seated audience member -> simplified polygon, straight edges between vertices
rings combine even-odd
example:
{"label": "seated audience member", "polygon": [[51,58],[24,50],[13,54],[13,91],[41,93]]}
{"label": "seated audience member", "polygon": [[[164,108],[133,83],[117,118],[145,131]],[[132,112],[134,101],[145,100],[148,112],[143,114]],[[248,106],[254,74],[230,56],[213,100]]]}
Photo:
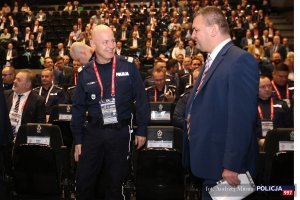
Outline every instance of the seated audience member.
{"label": "seated audience member", "polygon": [[[181,92],[185,92],[190,86],[194,84],[193,73],[194,70],[199,69],[201,70],[203,65],[203,62],[197,58],[195,58],[197,57],[193,58],[189,67],[189,73],[187,73],[181,76],[180,78],[181,88]],[[188,58],[190,57],[187,57],[184,59]]]}
{"label": "seated audience member", "polygon": [[[54,65],[53,61],[51,57],[47,57],[44,59],[44,63],[43,65],[44,69],[48,69],[53,71],[54,69]],[[42,83],[41,78],[41,74],[37,73],[35,77],[36,83],[34,83],[38,86],[40,86]]]}
{"label": "seated audience member", "polygon": [[[288,128],[293,126],[291,121],[290,121],[292,117],[290,116],[292,113],[290,112],[286,102],[277,99],[272,96],[272,84],[270,79],[266,76],[260,76],[259,89],[258,111],[257,128],[257,134],[258,138],[266,137],[267,131],[271,130],[275,128]],[[264,139],[260,139],[259,142],[260,146],[264,143]]]}
{"label": "seated audience member", "polygon": [[192,74],[193,81],[193,85],[190,85],[187,89],[180,97],[176,104],[174,111],[173,118],[173,126],[183,129],[183,127],[185,123],[185,115],[186,105],[192,91],[194,83],[196,82],[200,72],[200,68],[198,68],[194,70]]}
{"label": "seated audience member", "polygon": [[291,51],[287,53],[287,58],[285,60],[284,64],[286,64],[287,65],[289,69],[289,73],[288,78],[290,81],[294,81],[294,52]]}
{"label": "seated audience member", "polygon": [[182,54],[184,58],[186,54],[186,51],[184,47],[184,43],[183,41],[179,41],[178,44],[178,46],[173,49],[172,53],[172,57],[173,59],[177,59],[177,56],[181,54],[181,56]]}
{"label": "seated audience member", "polygon": [[50,57],[53,58],[54,56],[55,51],[52,47],[52,42],[48,41],[47,40],[45,47],[42,52],[41,56],[44,58]]}
{"label": "seated audience member", "polygon": [[70,50],[70,55],[74,61],[75,60],[76,60],[83,65],[87,64],[93,57],[94,49],[89,46],[80,42],[75,42],[71,45]]}
{"label": "seated audience member", "polygon": [[155,49],[152,47],[151,46],[151,41],[149,40],[146,41],[146,46],[141,50],[140,59],[143,64],[153,64],[154,58],[155,57],[156,57]]}
{"label": "seated audience member", "polygon": [[[164,69],[166,72],[166,61],[161,58],[156,58],[154,61],[152,72],[153,71],[157,69]],[[153,86],[154,84],[153,76],[152,75],[148,75],[150,76],[146,77],[144,82],[145,86],[146,87]]]}
{"label": "seated audience member", "polygon": [[201,51],[199,50],[195,47],[195,43],[194,40],[190,39],[188,42],[188,46],[185,48],[186,52],[186,56],[192,57],[199,53]]}
{"label": "seated audience member", "polygon": [[166,70],[164,69],[158,68],[153,70],[152,75],[154,83],[154,85],[147,88],[146,87],[146,91],[149,103],[150,102],[169,102],[173,103],[175,101],[176,95],[176,86],[166,84]]}
{"label": "seated audience member", "polygon": [[257,54],[259,54],[261,58],[265,57],[264,54],[265,53],[264,48],[261,44],[260,46],[260,41],[259,39],[255,39],[254,44],[252,44],[248,45],[248,52],[251,53],[254,57]]}
{"label": "seated audience member", "polygon": [[288,78],[289,73],[289,69],[287,65],[283,63],[282,63],[273,68],[274,69],[272,75],[273,76],[272,85],[272,92],[275,99],[282,100],[286,102],[289,107],[293,107],[294,92],[293,88],[294,86],[293,82],[289,81]]}
{"label": "seated audience member", "polygon": [[64,9],[62,10],[65,11],[69,11],[69,12],[73,10],[73,7],[71,1],[68,1]]}
{"label": "seated audience member", "polygon": [[5,94],[7,105],[9,112],[9,116],[14,135],[16,135],[18,130],[21,125],[29,123],[45,123],[45,117],[46,119],[45,110],[45,99],[32,91],[34,76],[31,70],[24,69],[19,71],[16,76],[12,90],[5,90]]}
{"label": "seated audience member", "polygon": [[74,72],[72,82],[71,82],[73,86],[68,87],[66,93],[65,99],[65,103],[70,104],[72,104],[72,97],[74,92],[76,88],[78,76],[78,74],[82,69],[83,65],[77,60],[73,60],[73,70]]}
{"label": "seated audience member", "polygon": [[56,60],[54,67],[54,83],[62,87],[69,86],[71,85],[71,81],[73,73],[73,68],[66,66],[64,66],[63,57],[57,55]]}
{"label": "seated audience member", "polygon": [[10,66],[5,66],[2,71],[3,87],[4,90],[8,90],[12,89],[16,73],[15,74],[15,70],[14,67]]}
{"label": "seated audience member", "polygon": [[36,15],[36,20],[40,21],[38,22],[42,22],[46,21],[46,14],[43,10],[39,10],[39,11]]}
{"label": "seated audience member", "polygon": [[6,53],[6,65],[11,66],[13,65],[13,61],[17,56],[17,51],[12,47],[14,47],[12,43],[10,43],[12,42],[8,43]]}
{"label": "seated audience member", "polygon": [[50,115],[51,112],[53,107],[56,105],[64,103],[65,99],[65,94],[63,88],[61,88],[53,84],[54,77],[53,72],[52,70],[48,69],[43,69],[41,73],[41,86],[37,87],[33,89],[37,94],[41,96],[45,99],[46,115]]}

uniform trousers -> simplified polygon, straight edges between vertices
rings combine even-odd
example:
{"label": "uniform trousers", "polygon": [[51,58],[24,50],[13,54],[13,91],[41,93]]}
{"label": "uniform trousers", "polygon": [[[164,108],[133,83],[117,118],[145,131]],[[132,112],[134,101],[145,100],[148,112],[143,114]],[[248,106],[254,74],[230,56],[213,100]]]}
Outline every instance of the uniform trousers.
{"label": "uniform trousers", "polygon": [[105,200],[121,200],[125,199],[123,192],[122,184],[125,180],[129,170],[129,163],[130,141],[131,139],[130,128],[127,124],[120,127],[101,127],[94,123],[88,123],[82,145],[82,150],[78,165],[76,176],[77,181],[76,194],[78,200],[96,200],[95,193],[97,178],[100,173],[105,173]]}

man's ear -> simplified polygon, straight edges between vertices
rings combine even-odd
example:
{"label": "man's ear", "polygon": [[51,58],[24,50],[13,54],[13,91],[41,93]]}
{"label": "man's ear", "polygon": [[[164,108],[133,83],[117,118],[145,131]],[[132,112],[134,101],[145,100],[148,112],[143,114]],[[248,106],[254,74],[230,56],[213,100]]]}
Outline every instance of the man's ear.
{"label": "man's ear", "polygon": [[90,40],[90,45],[94,50],[96,48],[95,44],[93,40]]}

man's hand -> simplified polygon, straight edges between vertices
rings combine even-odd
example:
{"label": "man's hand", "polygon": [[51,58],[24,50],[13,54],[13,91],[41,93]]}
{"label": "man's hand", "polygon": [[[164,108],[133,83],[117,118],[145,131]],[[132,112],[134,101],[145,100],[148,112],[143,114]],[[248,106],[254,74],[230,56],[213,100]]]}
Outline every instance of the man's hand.
{"label": "man's hand", "polygon": [[78,162],[81,154],[81,147],[82,145],[81,144],[77,144],[76,146],[75,144],[75,148],[74,157],[76,162]]}
{"label": "man's hand", "polygon": [[137,149],[139,149],[145,144],[146,138],[147,137],[141,136],[135,136],[135,144],[137,147]]}
{"label": "man's hand", "polygon": [[223,179],[229,183],[227,184],[229,184],[234,187],[238,187],[236,186],[240,185],[240,181],[238,177],[238,173],[231,171],[227,169],[224,169],[222,175]]}

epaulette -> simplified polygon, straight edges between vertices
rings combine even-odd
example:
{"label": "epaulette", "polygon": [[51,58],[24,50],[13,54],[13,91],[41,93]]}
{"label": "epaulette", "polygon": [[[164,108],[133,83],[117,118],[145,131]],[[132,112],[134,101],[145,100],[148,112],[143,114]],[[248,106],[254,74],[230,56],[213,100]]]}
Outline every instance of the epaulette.
{"label": "epaulette", "polygon": [[58,89],[63,90],[63,88],[56,85],[53,86]]}
{"label": "epaulette", "polygon": [[117,55],[116,57],[121,61],[126,61],[132,63],[133,63],[134,59],[133,57],[127,56]]}
{"label": "epaulette", "polygon": [[68,91],[73,89],[76,88],[76,84],[75,86],[71,86],[67,88]]}
{"label": "epaulette", "polygon": [[37,86],[39,87],[35,87],[34,89],[31,90],[35,91],[39,90],[41,86]]}
{"label": "epaulette", "polygon": [[168,85],[168,87],[176,89],[177,87],[174,85]]}
{"label": "epaulette", "polygon": [[146,91],[154,87],[155,86],[150,86],[144,89],[146,90]]}
{"label": "epaulette", "polygon": [[189,85],[189,84],[185,86],[185,89],[189,89],[189,88],[193,87],[193,85]]}

